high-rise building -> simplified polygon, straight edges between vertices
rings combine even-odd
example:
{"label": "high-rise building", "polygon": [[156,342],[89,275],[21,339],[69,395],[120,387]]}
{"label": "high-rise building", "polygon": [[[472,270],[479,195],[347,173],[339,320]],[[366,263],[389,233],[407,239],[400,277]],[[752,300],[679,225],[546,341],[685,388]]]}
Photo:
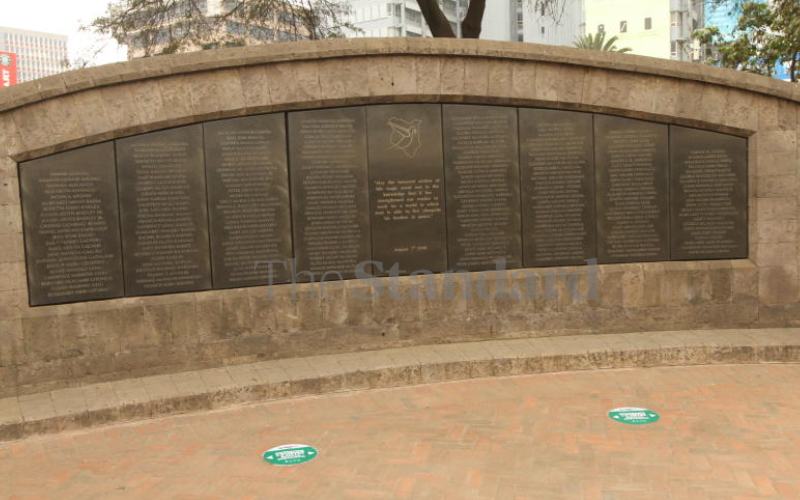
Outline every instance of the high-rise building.
{"label": "high-rise building", "polygon": [[[510,41],[520,41],[568,45],[572,44],[576,38],[583,34],[583,4],[585,0],[565,0],[557,12],[552,13],[548,10],[543,17],[534,8],[535,3],[531,0],[488,0],[482,24],[481,38],[489,40]],[[352,10],[350,20],[358,30],[347,34],[352,37],[388,37],[407,36],[412,37],[431,36],[416,0],[352,0],[351,4]],[[445,15],[451,23],[454,31],[458,36],[460,27],[458,20],[463,19],[468,8],[469,0],[440,0],[440,5]]]}
{"label": "high-rise building", "polygon": [[[431,33],[423,17],[416,0],[351,0],[351,6],[350,21],[356,29],[347,33],[347,37],[413,37],[430,36]],[[454,32],[459,33],[460,27],[458,20],[464,17],[468,0],[439,0],[443,12],[452,26]]]}
{"label": "high-rise building", "polygon": [[594,0],[563,0],[554,4],[549,8],[543,5],[537,9],[535,3],[524,0],[518,0],[520,5],[519,9],[522,15],[521,20],[522,40],[526,42],[547,44],[572,46],[585,32],[585,4]]}
{"label": "high-rise building", "polygon": [[508,41],[522,41],[522,21],[520,8],[522,4],[523,0],[488,0],[482,24],[482,29],[480,38],[489,40]]}
{"label": "high-rise building", "polygon": [[584,0],[562,0],[549,6],[538,5],[532,0],[489,0],[483,22],[481,38],[488,39],[560,45],[572,45],[576,39],[583,35],[583,26]]}
{"label": "high-rise building", "polygon": [[618,36],[617,47],[630,47],[634,54],[684,61],[700,61],[699,44],[692,39],[693,31],[703,25],[703,10],[704,0],[587,0],[585,6],[585,32],[595,34],[603,31],[608,37]]}
{"label": "high-rise building", "polygon": [[52,75],[65,71],[68,65],[67,36],[5,27],[0,27],[0,52],[9,52],[17,55],[17,70],[18,82],[20,83]]}

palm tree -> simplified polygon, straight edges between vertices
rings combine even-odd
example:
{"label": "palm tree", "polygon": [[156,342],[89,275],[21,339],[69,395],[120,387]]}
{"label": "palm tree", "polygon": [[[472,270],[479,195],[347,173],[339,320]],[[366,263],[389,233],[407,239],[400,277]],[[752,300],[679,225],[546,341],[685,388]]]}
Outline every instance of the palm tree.
{"label": "palm tree", "polygon": [[627,47],[623,48],[617,48],[615,44],[618,40],[618,36],[614,36],[605,41],[606,32],[600,32],[595,35],[589,34],[580,37],[574,42],[574,46],[578,48],[621,53],[631,52],[633,50]]}

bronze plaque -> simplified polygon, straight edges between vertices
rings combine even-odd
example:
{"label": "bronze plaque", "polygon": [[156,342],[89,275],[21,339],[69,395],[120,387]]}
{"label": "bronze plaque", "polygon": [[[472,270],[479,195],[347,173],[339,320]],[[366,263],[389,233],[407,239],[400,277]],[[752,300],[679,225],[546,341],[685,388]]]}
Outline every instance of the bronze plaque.
{"label": "bronze plaque", "polygon": [[120,206],[127,296],[144,295],[203,290],[211,288],[206,190],[201,125],[184,127],[141,135],[116,141],[117,150]]}
{"label": "bronze plaque", "polygon": [[410,274],[416,271],[442,272],[447,268],[446,227],[444,208],[444,187],[441,106],[433,104],[372,105],[368,108],[370,175],[370,199],[373,242],[373,259],[382,264],[385,270],[393,269],[400,274]]}
{"label": "bronze plaque", "polygon": [[671,231],[672,259],[679,260],[728,259],[746,258],[748,254],[747,183],[747,139],[708,131],[672,126],[670,132],[671,168]]}
{"label": "bronze plaque", "polygon": [[281,113],[210,122],[204,125],[206,168],[208,192],[213,281],[215,289],[279,283],[289,281],[289,264],[292,258],[291,224],[286,145],[285,115]]}
{"label": "bronze plaque", "polygon": [[292,211],[296,265],[299,281],[345,278],[354,277],[359,264],[369,261],[371,252],[367,187],[367,156],[365,108],[341,108],[325,110],[289,113],[289,146],[292,199]]}
{"label": "bronze plaque", "polygon": [[519,268],[522,263],[522,247],[520,229],[519,159],[518,150],[517,112],[515,108],[472,105],[443,105],[444,152],[446,188],[448,261],[451,270],[479,271],[497,269],[501,260],[503,268]]}
{"label": "bronze plaque", "polygon": [[124,293],[120,239],[114,149],[112,142],[82,148],[23,163],[19,167],[28,276],[29,300],[32,306],[122,297]]}
{"label": "bronze plaque", "polygon": [[596,164],[596,182],[598,225],[598,259],[600,263],[660,261],[669,259],[669,173],[668,126],[644,121],[596,114],[595,118]]}
{"label": "bronze plaque", "polygon": [[521,108],[520,113],[520,162],[521,166],[524,260],[526,267],[536,267],[585,264],[589,259],[597,258],[594,181],[593,118],[591,114],[567,111]]}

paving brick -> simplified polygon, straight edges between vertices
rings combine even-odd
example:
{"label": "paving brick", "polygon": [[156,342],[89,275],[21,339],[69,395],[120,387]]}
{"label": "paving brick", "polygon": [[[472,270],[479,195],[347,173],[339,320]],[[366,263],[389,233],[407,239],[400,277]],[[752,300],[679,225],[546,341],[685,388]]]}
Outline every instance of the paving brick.
{"label": "paving brick", "polygon": [[[258,498],[265,496],[285,498],[582,498],[590,499],[681,498],[797,498],[800,488],[796,475],[800,462],[800,401],[793,396],[800,381],[800,364],[681,367],[597,371],[494,378],[285,400],[171,417],[0,444],[0,469],[3,473],[3,492],[11,497],[138,498],[147,496],[191,498],[205,497]],[[268,466],[260,456],[269,447],[295,442],[310,444],[321,452],[314,461],[290,469]],[[627,426],[609,419],[606,412],[617,406],[644,406],[660,412],[660,421],[646,426]]]}

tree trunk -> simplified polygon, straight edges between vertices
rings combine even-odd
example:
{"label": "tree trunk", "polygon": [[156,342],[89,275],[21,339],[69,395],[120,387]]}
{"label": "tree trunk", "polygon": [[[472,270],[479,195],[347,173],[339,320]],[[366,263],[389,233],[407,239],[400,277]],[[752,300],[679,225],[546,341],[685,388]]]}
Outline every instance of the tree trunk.
{"label": "tree trunk", "polygon": [[456,36],[449,22],[440,8],[436,0],[416,0],[419,6],[425,20],[434,37],[456,38]]}
{"label": "tree trunk", "polygon": [[462,36],[465,38],[479,38],[482,27],[482,22],[486,5],[486,0],[470,0],[467,14],[462,24]]}
{"label": "tree trunk", "polygon": [[798,82],[797,67],[798,62],[798,58],[800,58],[800,53],[796,53],[798,54],[794,54],[792,62],[790,66],[790,81],[796,83]]}

